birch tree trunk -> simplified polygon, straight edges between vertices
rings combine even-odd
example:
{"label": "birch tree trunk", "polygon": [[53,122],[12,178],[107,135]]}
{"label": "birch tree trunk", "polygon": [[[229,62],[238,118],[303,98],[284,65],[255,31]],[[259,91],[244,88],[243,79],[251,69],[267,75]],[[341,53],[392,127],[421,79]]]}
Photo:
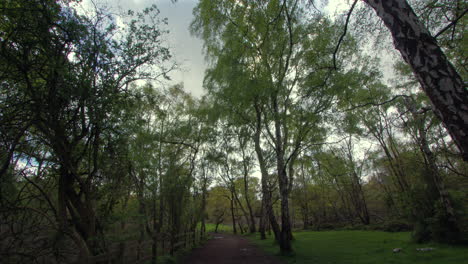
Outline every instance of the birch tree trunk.
{"label": "birch tree trunk", "polygon": [[257,156],[261,172],[262,203],[262,222],[260,226],[261,239],[266,239],[265,232],[265,226],[269,223],[274,232],[275,240],[278,241],[280,234],[280,229],[273,210],[271,198],[271,193],[268,182],[269,175],[267,169],[266,164],[261,147],[260,138],[261,132],[262,116],[260,108],[256,100],[254,104],[256,115],[256,124],[254,137],[255,149]]}
{"label": "birch tree trunk", "polygon": [[242,144],[242,140],[239,135],[239,143],[241,147],[242,159],[243,170],[244,188],[244,195],[249,215],[248,217],[249,225],[249,232],[251,233],[255,233],[256,231],[255,217],[253,211],[249,197],[249,176],[248,178],[249,171],[247,163],[247,156],[245,152],[245,144]]}
{"label": "birch tree trunk", "polygon": [[230,206],[232,221],[233,233],[236,234],[237,234],[236,221],[235,213],[234,202],[234,195],[232,191],[231,189]]}
{"label": "birch tree trunk", "polygon": [[283,137],[281,128],[280,113],[278,104],[276,96],[272,96],[272,107],[274,112],[275,140],[274,146],[275,144],[276,161],[280,193],[281,201],[281,229],[279,239],[280,249],[282,254],[289,254],[292,250],[291,240],[292,236],[291,222],[289,208],[289,179],[286,170],[285,154]]}
{"label": "birch tree trunk", "polygon": [[461,77],[453,66],[448,60],[435,39],[423,24],[418,18],[406,0],[362,0],[373,8],[391,32],[396,50],[399,50],[404,60],[410,65],[422,88],[429,98],[434,106],[436,115],[441,119],[452,138],[461,152],[464,160],[468,162],[468,91]]}

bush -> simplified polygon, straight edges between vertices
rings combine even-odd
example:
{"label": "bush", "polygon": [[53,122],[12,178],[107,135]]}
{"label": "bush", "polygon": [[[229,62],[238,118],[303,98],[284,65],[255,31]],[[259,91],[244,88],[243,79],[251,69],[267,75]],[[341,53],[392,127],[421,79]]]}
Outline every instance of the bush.
{"label": "bush", "polygon": [[413,230],[413,227],[408,223],[404,221],[398,220],[394,220],[385,222],[381,225],[381,229],[382,231],[391,232],[400,232],[409,231]]}
{"label": "bush", "polygon": [[331,223],[322,223],[315,229],[320,230],[333,230],[337,228],[337,225],[335,225]]}
{"label": "bush", "polygon": [[164,256],[163,256],[158,259],[158,263],[167,264],[176,264],[177,262],[175,257],[167,255],[166,255]]}
{"label": "bush", "polygon": [[347,225],[341,228],[338,229],[343,231],[350,230],[348,231],[357,230],[367,231],[370,230],[374,230],[374,227],[370,225],[356,224],[352,225]]}

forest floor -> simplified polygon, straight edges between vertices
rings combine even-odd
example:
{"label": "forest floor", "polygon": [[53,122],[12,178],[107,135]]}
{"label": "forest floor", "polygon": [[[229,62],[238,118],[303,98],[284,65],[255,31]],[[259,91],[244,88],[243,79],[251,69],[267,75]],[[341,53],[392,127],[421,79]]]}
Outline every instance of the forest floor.
{"label": "forest floor", "polygon": [[208,240],[202,247],[193,250],[182,263],[199,264],[280,264],[283,263],[273,257],[266,254],[258,247],[253,244],[246,238],[241,236],[224,233],[212,233],[211,235],[212,239]]}

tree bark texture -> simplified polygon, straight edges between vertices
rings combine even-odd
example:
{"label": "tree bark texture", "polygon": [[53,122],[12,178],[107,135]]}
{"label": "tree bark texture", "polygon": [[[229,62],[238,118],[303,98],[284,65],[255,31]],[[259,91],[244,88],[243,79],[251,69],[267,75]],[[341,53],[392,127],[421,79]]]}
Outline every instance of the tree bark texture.
{"label": "tree bark texture", "polygon": [[236,234],[237,234],[236,221],[235,213],[234,202],[234,196],[232,192],[231,191],[230,206],[232,221],[233,233]]}
{"label": "tree bark texture", "polygon": [[267,221],[266,217],[266,213],[264,199],[262,199],[261,206],[259,226],[258,232],[259,231],[261,241],[266,239],[266,232],[265,234],[266,226],[266,221]]}
{"label": "tree bark texture", "polygon": [[249,232],[251,233],[255,233],[256,231],[255,217],[253,211],[250,200],[248,195],[249,191],[249,185],[248,187],[249,182],[248,173],[249,171],[246,164],[246,157],[244,148],[242,148],[243,164],[244,176],[243,174],[244,182],[244,195],[246,203],[247,208],[249,213]]}
{"label": "tree bark texture", "polygon": [[365,0],[363,1],[373,8],[390,31],[392,35],[395,47],[401,54],[403,58],[411,67],[413,72],[435,108],[436,115],[441,119],[460,151],[464,160],[468,162],[468,91],[461,77],[454,67],[448,60],[435,39],[428,30],[418,18],[411,7],[406,0]]}
{"label": "tree bark texture", "polygon": [[203,171],[204,178],[203,179],[202,199],[201,212],[201,222],[200,233],[200,237],[202,240],[205,236],[206,228],[205,219],[207,214],[206,211],[206,202],[207,182],[207,178],[204,167],[202,167]]}
{"label": "tree bark texture", "polygon": [[[263,222],[261,226],[261,230],[263,230],[261,236],[263,240],[265,228],[265,226],[267,223],[266,218],[268,218],[270,224],[275,236],[275,240],[278,241],[280,232],[279,225],[276,220],[273,209],[272,204],[271,198],[271,194],[268,182],[269,174],[268,176],[267,166],[263,156],[263,152],[261,148],[260,139],[261,132],[262,116],[260,108],[255,101],[256,121],[256,128],[254,136],[255,149],[259,163],[261,174],[262,201],[262,216]],[[264,219],[263,213],[265,217]]]}
{"label": "tree bark texture", "polygon": [[280,249],[282,254],[289,254],[292,250],[291,240],[292,236],[290,217],[289,210],[289,180],[286,169],[287,165],[284,159],[285,154],[283,142],[283,137],[281,129],[281,124],[279,114],[279,109],[278,102],[276,97],[272,96],[272,104],[274,113],[275,135],[275,143],[276,161],[280,193],[281,201],[281,228],[279,240]]}

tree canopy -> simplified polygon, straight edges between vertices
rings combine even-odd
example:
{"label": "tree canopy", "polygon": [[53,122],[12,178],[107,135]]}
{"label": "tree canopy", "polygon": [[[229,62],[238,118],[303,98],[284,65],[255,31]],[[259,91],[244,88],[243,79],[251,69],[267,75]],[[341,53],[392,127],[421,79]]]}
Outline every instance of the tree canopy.
{"label": "tree canopy", "polygon": [[[289,0],[255,1],[199,0],[194,10],[189,32],[203,41],[205,54],[209,65],[204,77],[205,96],[193,97],[183,84],[168,84],[169,73],[178,70],[169,44],[163,40],[170,34],[166,27],[167,21],[156,6],[123,14],[115,14],[96,5],[91,13],[77,12],[77,1],[41,0],[8,0],[0,3],[0,230],[0,257],[12,263],[58,263],[110,261],[114,258],[129,262],[150,260],[154,263],[164,254],[174,255],[179,249],[193,245],[205,238],[210,226],[231,225],[234,233],[257,233],[263,239],[270,235],[275,238],[282,254],[293,253],[293,229],[359,228],[392,231],[412,230],[412,239],[417,242],[457,243],[466,241],[468,232],[466,141],[468,98],[464,80],[466,73],[463,36],[466,29],[466,4],[462,1],[353,1],[344,16],[330,16],[313,1]],[[387,28],[402,58],[394,60],[391,82],[381,60],[385,45],[370,47],[365,41],[387,32],[382,26],[378,32],[369,25],[380,19]],[[368,21],[353,19],[353,15],[373,17]]]}

